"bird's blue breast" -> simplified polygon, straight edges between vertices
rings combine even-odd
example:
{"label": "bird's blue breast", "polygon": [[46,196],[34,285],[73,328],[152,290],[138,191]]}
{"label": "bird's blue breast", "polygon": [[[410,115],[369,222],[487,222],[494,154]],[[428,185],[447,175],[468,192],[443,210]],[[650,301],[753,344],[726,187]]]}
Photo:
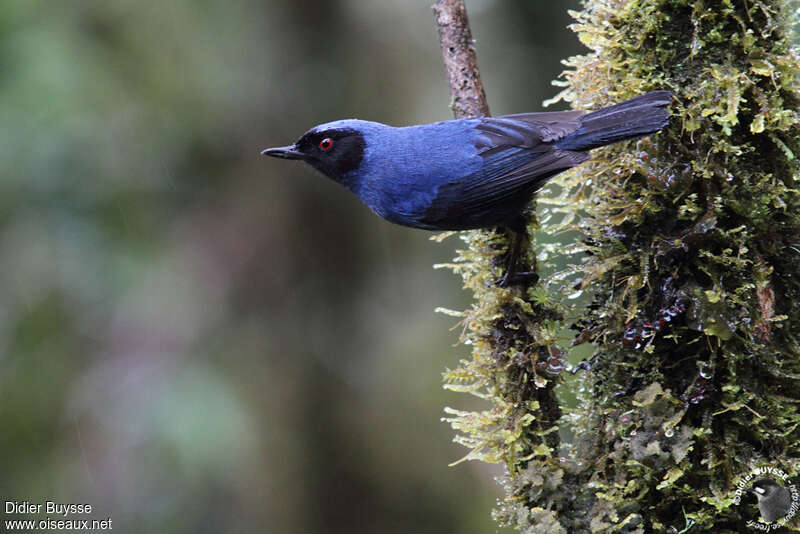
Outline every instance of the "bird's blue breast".
{"label": "bird's blue breast", "polygon": [[478,119],[467,119],[416,126],[397,128],[371,122],[368,128],[361,127],[366,144],[362,163],[358,171],[361,179],[356,192],[367,205],[377,214],[394,223],[417,227],[426,227],[422,220],[437,195],[438,189],[445,184],[456,181],[480,169],[482,161],[474,145],[478,135],[474,127]]}

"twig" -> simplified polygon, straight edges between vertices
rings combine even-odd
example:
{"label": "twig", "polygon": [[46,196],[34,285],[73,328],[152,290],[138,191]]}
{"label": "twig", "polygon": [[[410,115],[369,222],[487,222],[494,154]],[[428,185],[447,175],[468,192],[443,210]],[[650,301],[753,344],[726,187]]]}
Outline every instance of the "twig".
{"label": "twig", "polygon": [[452,100],[451,108],[456,119],[461,118],[490,115],[477,64],[476,56],[465,5],[463,0],[437,0],[433,6],[443,58],[449,83]]}

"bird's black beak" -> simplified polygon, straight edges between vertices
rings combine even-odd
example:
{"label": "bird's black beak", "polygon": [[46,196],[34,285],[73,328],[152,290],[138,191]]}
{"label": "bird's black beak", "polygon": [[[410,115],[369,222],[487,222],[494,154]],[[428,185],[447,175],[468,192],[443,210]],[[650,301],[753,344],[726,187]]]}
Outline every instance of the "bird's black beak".
{"label": "bird's black beak", "polygon": [[269,148],[262,151],[261,154],[264,155],[286,159],[291,159],[296,160],[305,158],[305,153],[298,151],[294,145],[290,145],[283,147]]}

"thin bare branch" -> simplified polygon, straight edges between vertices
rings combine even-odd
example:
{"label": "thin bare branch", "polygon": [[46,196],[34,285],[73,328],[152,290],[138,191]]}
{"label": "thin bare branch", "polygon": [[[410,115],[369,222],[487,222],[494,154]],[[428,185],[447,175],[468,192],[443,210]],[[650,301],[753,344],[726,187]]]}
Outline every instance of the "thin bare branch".
{"label": "thin bare branch", "polygon": [[433,6],[441,47],[452,99],[451,108],[456,119],[461,118],[490,115],[489,109],[481,80],[464,0],[437,0]]}

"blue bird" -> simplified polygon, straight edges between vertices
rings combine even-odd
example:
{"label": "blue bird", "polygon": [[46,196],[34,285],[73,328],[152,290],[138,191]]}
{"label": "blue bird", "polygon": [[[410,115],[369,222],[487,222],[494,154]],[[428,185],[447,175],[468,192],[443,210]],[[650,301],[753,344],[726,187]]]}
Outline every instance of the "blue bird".
{"label": "blue bird", "polygon": [[657,132],[669,123],[669,112],[665,109],[674,97],[669,91],[654,91],[590,113],[575,111],[532,113],[453,120],[406,127],[393,127],[379,123],[353,119],[336,121],[316,126],[305,133],[293,145],[263,150],[263,155],[304,161],[356,194],[374,212],[392,223],[428,230],[459,230],[499,227],[509,228],[516,233],[505,274],[498,285],[505,286],[527,273],[512,273],[526,228],[523,213],[532,196],[551,177],[588,160],[591,149]]}

